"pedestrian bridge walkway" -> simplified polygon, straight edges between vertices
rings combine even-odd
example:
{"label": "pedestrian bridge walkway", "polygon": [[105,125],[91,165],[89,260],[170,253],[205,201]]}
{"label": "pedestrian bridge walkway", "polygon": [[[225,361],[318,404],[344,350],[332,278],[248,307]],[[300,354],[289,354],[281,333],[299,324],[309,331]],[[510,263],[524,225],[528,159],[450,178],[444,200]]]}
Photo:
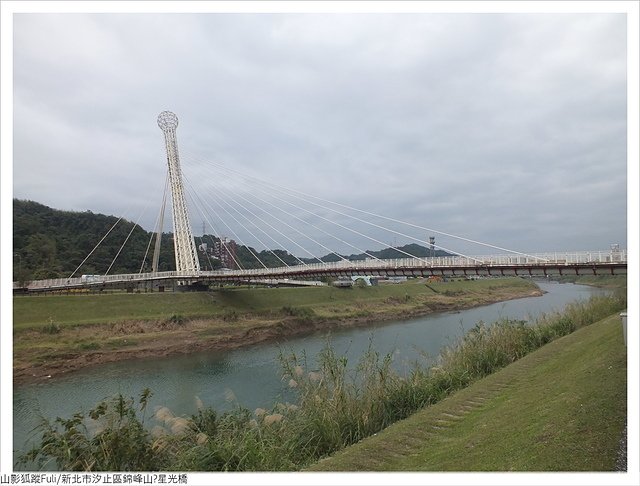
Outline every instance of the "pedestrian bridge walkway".
{"label": "pedestrian bridge walkway", "polygon": [[224,269],[213,271],[181,272],[175,271],[112,275],[84,275],[80,277],[63,279],[36,280],[21,286],[14,282],[14,290],[32,292],[87,288],[133,288],[157,285],[190,284],[243,283],[274,285],[287,283],[304,285],[304,280],[311,280],[307,285],[314,286],[319,278],[328,277],[333,278],[359,276],[398,276],[417,277],[440,276],[522,276],[609,275],[627,274],[627,250],[604,251],[560,252],[523,255],[500,255],[465,257],[458,256],[427,258],[375,259],[308,264],[283,267],[235,270]]}

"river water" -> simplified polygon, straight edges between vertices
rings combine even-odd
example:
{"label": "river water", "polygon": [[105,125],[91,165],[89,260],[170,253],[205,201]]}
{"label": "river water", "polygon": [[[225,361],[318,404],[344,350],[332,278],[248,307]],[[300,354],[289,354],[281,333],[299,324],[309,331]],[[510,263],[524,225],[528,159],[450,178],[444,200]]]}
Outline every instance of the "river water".
{"label": "river water", "polygon": [[324,331],[276,343],[262,344],[231,351],[201,352],[165,358],[141,359],[107,364],[72,373],[44,383],[20,386],[14,390],[14,451],[23,451],[31,446],[36,437],[32,431],[41,418],[70,417],[77,411],[87,411],[104,399],[119,393],[136,398],[145,387],[153,391],[150,407],[167,406],[176,416],[196,413],[198,401],[222,411],[239,404],[252,410],[257,407],[269,409],[277,402],[291,399],[287,383],[283,381],[278,356],[279,352],[305,353],[312,368],[313,359],[329,339],[337,353],[346,355],[353,365],[371,344],[381,354],[393,353],[394,365],[399,371],[408,370],[415,361],[435,358],[441,349],[480,321],[490,323],[500,318],[529,319],[544,313],[560,310],[569,302],[585,299],[605,291],[587,286],[543,282],[538,285],[546,292],[543,296],[518,299],[457,312],[442,313],[342,330]]}

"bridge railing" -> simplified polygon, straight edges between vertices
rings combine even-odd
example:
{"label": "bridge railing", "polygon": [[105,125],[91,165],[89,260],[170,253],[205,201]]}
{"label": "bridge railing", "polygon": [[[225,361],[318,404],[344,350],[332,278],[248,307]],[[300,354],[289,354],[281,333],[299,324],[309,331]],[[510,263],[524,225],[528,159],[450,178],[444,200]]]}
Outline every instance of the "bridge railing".
{"label": "bridge railing", "polygon": [[222,275],[235,276],[296,274],[300,272],[365,269],[391,269],[414,268],[451,267],[476,267],[480,265],[561,265],[619,262],[626,263],[626,249],[614,252],[610,251],[559,252],[535,254],[531,255],[488,255],[465,257],[459,256],[424,258],[409,258],[382,260],[370,259],[354,261],[345,261],[321,263],[263,269],[256,269],[224,271],[200,272],[204,276],[218,276]]}
{"label": "bridge railing", "polygon": [[[44,289],[56,289],[103,285],[120,283],[175,279],[182,279],[186,280],[205,277],[224,277],[244,279],[256,276],[262,277],[290,275],[294,276],[309,272],[336,271],[372,270],[376,269],[385,270],[408,268],[467,267],[490,266],[521,265],[550,266],[580,264],[627,263],[627,250],[607,250],[609,251],[552,252],[528,255],[488,255],[466,257],[460,256],[390,259],[386,260],[369,259],[354,261],[343,261],[323,263],[316,263],[285,267],[261,269],[201,271],[196,274],[188,274],[171,271],[166,272],[106,275],[84,275],[80,277],[37,280],[29,283],[28,288],[33,290]],[[18,283],[14,283],[14,288],[19,288]]]}

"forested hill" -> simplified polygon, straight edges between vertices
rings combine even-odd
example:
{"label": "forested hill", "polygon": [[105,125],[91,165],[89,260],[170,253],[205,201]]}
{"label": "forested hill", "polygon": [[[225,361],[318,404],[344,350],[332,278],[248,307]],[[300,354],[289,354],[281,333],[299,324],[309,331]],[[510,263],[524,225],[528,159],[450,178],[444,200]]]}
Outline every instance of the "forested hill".
{"label": "forested hill", "polygon": [[[68,277],[76,269],[119,218],[90,212],[76,212],[56,210],[36,202],[13,199],[14,279],[38,279]],[[118,223],[83,266],[78,269],[77,276],[84,274],[105,274],[133,226],[133,222],[123,220]],[[151,234],[137,226],[110,270],[110,274],[139,272],[140,268]],[[174,265],[170,235],[164,234],[159,266],[164,270],[170,270]]]}
{"label": "forested hill", "polygon": [[[123,220],[116,224],[119,218],[91,212],[78,212],[55,210],[37,202],[13,199],[14,267],[14,281],[68,277],[77,269],[75,276],[86,274],[105,274],[136,273],[140,271],[145,252],[147,256],[142,271],[150,271],[155,238],[151,238],[153,234],[137,226],[133,230],[134,222]],[[283,250],[261,251],[237,245],[237,259],[243,268],[261,268],[260,264],[252,254],[256,254],[268,267],[282,266],[280,259],[290,265],[299,263],[296,257]],[[416,256],[430,256],[429,250],[423,246],[413,244],[395,248],[388,248],[378,251],[367,252],[380,259],[407,257],[399,249]],[[163,233],[159,263],[159,271],[175,270],[172,233]],[[199,251],[201,269],[220,269],[220,261]],[[211,234],[195,238],[196,245],[206,242],[210,249],[219,239]],[[81,267],[77,268],[112,227],[114,228]],[[324,261],[336,261],[340,259],[336,254],[330,254],[320,258]],[[369,257],[365,254],[343,256],[352,260],[361,260]],[[436,250],[435,257],[447,254]],[[306,262],[313,263],[310,259],[301,259]],[[113,260],[120,250],[119,256]]]}

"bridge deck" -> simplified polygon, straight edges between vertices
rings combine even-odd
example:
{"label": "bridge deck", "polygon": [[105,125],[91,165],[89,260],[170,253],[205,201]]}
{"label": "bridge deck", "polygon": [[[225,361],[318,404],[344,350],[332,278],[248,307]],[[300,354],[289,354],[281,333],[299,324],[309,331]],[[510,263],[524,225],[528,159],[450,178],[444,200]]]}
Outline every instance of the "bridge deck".
{"label": "bridge deck", "polygon": [[14,282],[14,290],[22,290],[31,292],[100,287],[131,287],[151,283],[205,283],[246,282],[269,279],[316,279],[324,277],[348,277],[356,275],[403,276],[465,276],[469,275],[492,276],[518,275],[522,276],[626,274],[627,264],[626,250],[619,251],[563,252],[528,255],[506,255],[467,257],[408,258],[385,260],[368,259],[359,261],[322,263],[263,269],[205,271],[189,273],[165,272],[111,275],[94,275],[63,279],[36,280],[23,287]]}

